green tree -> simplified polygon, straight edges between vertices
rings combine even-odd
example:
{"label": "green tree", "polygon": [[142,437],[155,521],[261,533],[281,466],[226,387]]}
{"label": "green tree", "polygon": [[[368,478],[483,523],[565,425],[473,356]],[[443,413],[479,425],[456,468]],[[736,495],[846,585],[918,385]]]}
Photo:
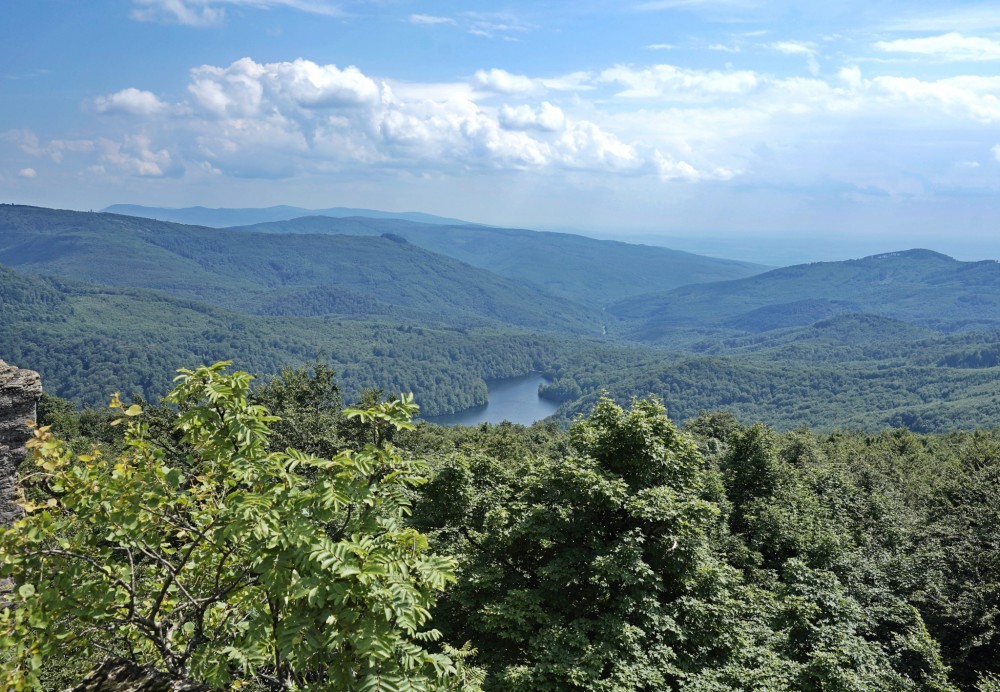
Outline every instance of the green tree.
{"label": "green tree", "polygon": [[491,671],[490,686],[507,690],[657,690],[675,687],[692,672],[737,646],[740,619],[728,586],[739,578],[736,571],[712,559],[709,539],[720,525],[717,506],[707,495],[703,464],[689,438],[675,429],[657,401],[637,401],[628,412],[606,398],[571,429],[572,453],[555,461],[528,459],[498,463],[482,455],[457,457],[442,469],[428,487],[417,518],[441,528],[442,538],[452,540],[462,558],[460,583],[447,598],[445,622],[461,636],[474,638]]}
{"label": "green tree", "polygon": [[290,447],[318,456],[331,457],[347,446],[339,433],[345,422],[342,401],[335,371],[326,363],[316,362],[309,366],[301,368],[283,368],[279,376],[270,378],[254,390],[251,397],[253,402],[263,405],[278,419],[270,425],[271,435],[268,446],[274,450],[283,450]]}
{"label": "green tree", "polygon": [[[77,454],[44,427],[36,430],[33,446],[36,466],[25,478],[53,494],[46,502],[25,503],[26,516],[0,535],[0,576],[13,580],[19,604],[0,613],[0,645],[6,651],[0,672],[0,687],[13,690],[37,687],[44,663],[76,652],[95,661],[107,651],[219,689],[251,680],[272,688],[331,689],[454,689],[473,681],[460,666],[460,657],[430,650],[439,633],[427,627],[437,594],[454,577],[452,561],[430,553],[424,536],[405,525],[410,489],[424,482],[424,464],[404,458],[386,441],[325,459],[294,450],[268,452],[269,425],[275,421],[264,408],[249,402],[251,376],[241,372],[227,374],[223,363],[182,372],[166,401],[176,406],[183,453],[150,440],[141,407],[112,401],[126,427],[126,451],[113,457]],[[348,413],[377,428],[406,429],[417,408],[410,398]]]}

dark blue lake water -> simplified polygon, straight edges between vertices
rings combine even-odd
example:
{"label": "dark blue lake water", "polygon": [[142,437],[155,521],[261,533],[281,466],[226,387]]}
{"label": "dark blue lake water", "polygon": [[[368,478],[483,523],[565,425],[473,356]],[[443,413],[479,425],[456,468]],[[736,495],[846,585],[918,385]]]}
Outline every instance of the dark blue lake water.
{"label": "dark blue lake water", "polygon": [[495,424],[505,420],[515,423],[527,425],[547,417],[556,411],[558,404],[542,399],[538,395],[538,387],[547,381],[537,373],[516,378],[487,382],[489,393],[489,401],[488,405],[472,408],[455,414],[424,418],[430,422],[441,425],[477,425],[484,422]]}

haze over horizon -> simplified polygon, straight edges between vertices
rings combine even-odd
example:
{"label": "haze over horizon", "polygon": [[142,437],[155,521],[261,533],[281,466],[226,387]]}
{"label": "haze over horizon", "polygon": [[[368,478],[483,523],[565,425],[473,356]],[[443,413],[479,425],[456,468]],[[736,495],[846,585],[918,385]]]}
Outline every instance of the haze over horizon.
{"label": "haze over horizon", "polygon": [[39,0],[5,7],[0,57],[0,201],[80,210],[124,203],[173,207],[340,206],[419,211],[495,225],[571,231],[602,237],[675,239],[678,249],[764,261],[735,251],[769,243],[791,256],[820,259],[923,246],[964,259],[997,258],[1000,178],[1000,8],[984,3],[904,2],[816,4],[738,0],[636,0],[632,2],[466,3],[433,1],[297,0]]}

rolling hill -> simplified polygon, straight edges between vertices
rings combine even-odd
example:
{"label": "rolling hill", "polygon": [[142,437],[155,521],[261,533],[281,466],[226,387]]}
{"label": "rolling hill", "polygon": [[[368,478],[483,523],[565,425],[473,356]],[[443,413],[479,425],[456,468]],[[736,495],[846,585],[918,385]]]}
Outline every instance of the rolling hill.
{"label": "rolling hill", "polygon": [[245,226],[234,230],[269,233],[378,235],[390,233],[428,250],[449,256],[508,278],[529,282],[555,295],[593,306],[603,306],[615,300],[648,292],[666,290],[689,284],[741,278],[765,271],[767,267],[746,262],[713,258],[664,248],[591,238],[570,234],[470,225],[433,225],[397,219],[348,218],[338,219],[314,216]]}
{"label": "rolling hill", "polygon": [[920,249],[876,255],[856,260],[795,265],[737,280],[688,286],[665,292],[629,298],[610,306],[609,312],[632,323],[625,333],[644,342],[675,343],[679,333],[730,336],[740,333],[761,333],[778,329],[808,325],[840,315],[865,313],[898,320],[921,327],[946,332],[975,329],[991,329],[1000,326],[1000,264],[994,261],[962,262],[935,252]]}
{"label": "rolling hill", "polygon": [[87,213],[7,205],[0,206],[0,263],[18,270],[103,285],[153,289],[245,313],[283,315],[403,316],[430,324],[472,326],[496,323],[554,331],[597,334],[603,332],[605,318],[599,313],[532,287],[426,250],[397,237],[253,234],[100,213]]}

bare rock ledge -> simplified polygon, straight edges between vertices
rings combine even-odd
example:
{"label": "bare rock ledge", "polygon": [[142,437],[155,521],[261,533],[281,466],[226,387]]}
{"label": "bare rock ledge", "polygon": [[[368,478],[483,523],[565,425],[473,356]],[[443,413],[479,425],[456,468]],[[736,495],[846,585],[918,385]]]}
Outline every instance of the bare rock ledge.
{"label": "bare rock ledge", "polygon": [[36,420],[36,406],[42,391],[40,376],[37,372],[17,368],[0,360],[0,521],[4,525],[9,525],[21,515],[21,508],[14,502],[18,468],[26,456],[25,444],[32,434],[26,423]]}

